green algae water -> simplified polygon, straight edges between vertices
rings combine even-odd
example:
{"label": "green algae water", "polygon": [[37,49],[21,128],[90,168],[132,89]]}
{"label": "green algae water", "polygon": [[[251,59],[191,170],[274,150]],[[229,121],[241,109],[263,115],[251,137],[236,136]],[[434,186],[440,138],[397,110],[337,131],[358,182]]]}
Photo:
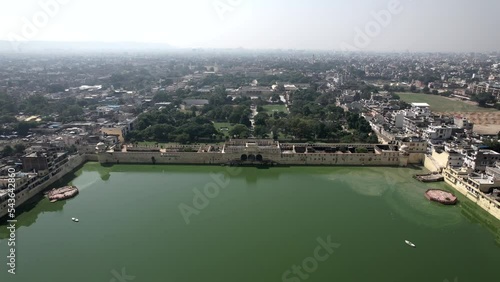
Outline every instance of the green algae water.
{"label": "green algae water", "polygon": [[[264,169],[250,168],[231,169],[223,167],[123,165],[103,167],[95,163],[89,163],[65,181],[80,187],[80,193],[75,199],[51,204],[45,198],[28,206],[18,217],[18,228],[16,232],[16,275],[7,274],[7,225],[0,226],[0,281],[105,282],[143,281],[147,282],[246,281],[424,281],[497,281],[500,256],[500,223],[456,192],[461,204],[450,207],[428,202],[423,193],[430,187],[452,190],[442,183],[426,185],[418,182],[410,177],[420,171],[416,169],[351,167],[300,167]],[[405,239],[416,243],[416,249],[406,245]],[[79,218],[80,223],[72,222],[71,217]]]}

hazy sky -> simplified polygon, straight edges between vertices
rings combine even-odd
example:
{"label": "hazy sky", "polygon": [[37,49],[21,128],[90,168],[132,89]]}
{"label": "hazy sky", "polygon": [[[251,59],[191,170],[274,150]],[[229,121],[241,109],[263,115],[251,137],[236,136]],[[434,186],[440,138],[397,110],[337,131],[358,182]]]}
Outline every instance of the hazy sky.
{"label": "hazy sky", "polygon": [[[500,51],[500,45],[500,1],[496,0],[278,0],[181,0],[175,1],[139,0],[0,0],[0,40],[25,39],[40,41],[97,41],[156,42],[167,43],[176,47],[233,48],[239,47],[265,49],[310,49],[337,50],[346,45],[368,51]],[[390,2],[399,2],[398,9],[393,9],[389,20],[376,22],[372,13],[388,9]],[[49,17],[40,3],[59,3],[65,4],[50,5]],[[357,30],[367,30],[371,35],[358,35]]]}

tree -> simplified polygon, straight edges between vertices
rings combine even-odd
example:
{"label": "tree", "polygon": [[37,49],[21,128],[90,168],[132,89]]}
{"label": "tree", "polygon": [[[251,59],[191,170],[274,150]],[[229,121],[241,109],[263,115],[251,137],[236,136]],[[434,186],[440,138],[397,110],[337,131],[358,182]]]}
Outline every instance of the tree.
{"label": "tree", "polygon": [[268,130],[266,126],[260,125],[256,125],[254,131],[254,135],[259,137],[260,138],[267,138],[268,136]]}
{"label": "tree", "polygon": [[472,96],[472,100],[477,102],[480,107],[485,107],[488,105],[486,104],[495,103],[495,98],[492,94],[483,92],[477,95]]}
{"label": "tree", "polygon": [[18,135],[23,136],[25,136],[29,134],[29,130],[32,128],[36,127],[38,124],[34,122],[21,122],[17,124],[16,132],[17,130]]}
{"label": "tree", "polygon": [[248,127],[252,126],[252,122],[250,120],[247,115],[242,115],[239,123],[242,124],[246,125]]}
{"label": "tree", "polygon": [[17,105],[15,99],[14,100],[12,96],[6,94],[0,93],[0,115],[7,115],[11,114],[16,113],[17,109]]}
{"label": "tree", "polygon": [[[490,149],[497,152],[500,152],[500,142],[497,140],[492,139],[484,141],[483,141],[486,146]],[[498,134],[498,137],[500,137],[500,131]]]}
{"label": "tree", "polygon": [[188,134],[184,133],[183,134],[177,135],[175,139],[175,141],[179,143],[184,144],[188,143],[190,139],[190,136]]}
{"label": "tree", "polygon": [[0,123],[2,124],[13,123],[17,122],[17,120],[14,116],[8,115],[3,115],[1,116],[0,117]]}
{"label": "tree", "polygon": [[64,92],[65,91],[65,87],[63,85],[59,84],[52,84],[48,86],[47,87],[47,92],[52,93]]}
{"label": "tree", "polygon": [[417,91],[417,87],[415,85],[411,85],[410,90],[412,92],[416,92]]}
{"label": "tree", "polygon": [[279,94],[276,93],[272,95],[271,100],[271,101],[275,103],[281,101],[281,99]]}
{"label": "tree", "polygon": [[239,138],[248,138],[249,136],[250,131],[249,131],[248,127],[242,124],[236,124],[229,132],[229,133],[231,136],[235,136]]}
{"label": "tree", "polygon": [[13,155],[14,153],[14,149],[9,145],[7,145],[7,147],[6,145],[2,151],[2,154],[4,157],[8,157]]}
{"label": "tree", "polygon": [[368,152],[367,148],[361,147],[357,147],[356,149],[356,153],[361,153],[359,154],[364,153],[368,153]]}
{"label": "tree", "polygon": [[21,144],[17,144],[14,146],[14,150],[16,154],[23,154],[26,148],[25,145]]}
{"label": "tree", "polygon": [[170,99],[167,93],[162,91],[163,92],[158,92],[153,98],[153,100],[155,103],[168,102]]}
{"label": "tree", "polygon": [[401,97],[399,95],[392,92],[390,94],[392,99],[397,100],[401,100]]}
{"label": "tree", "polygon": [[264,126],[266,125],[266,121],[269,119],[269,115],[265,113],[260,112],[254,117],[254,121],[256,126],[259,125]]}
{"label": "tree", "polygon": [[50,113],[52,110],[47,99],[44,96],[40,95],[33,95],[29,97],[28,97],[21,105],[19,110],[21,110],[28,114],[34,114],[34,115]]}
{"label": "tree", "polygon": [[423,93],[428,94],[430,94],[430,88],[427,86],[426,85],[423,89]]}
{"label": "tree", "polygon": [[69,105],[62,113],[62,117],[64,118],[68,118],[72,119],[79,118],[82,114],[83,116],[84,112],[82,108],[80,106],[76,105]]}

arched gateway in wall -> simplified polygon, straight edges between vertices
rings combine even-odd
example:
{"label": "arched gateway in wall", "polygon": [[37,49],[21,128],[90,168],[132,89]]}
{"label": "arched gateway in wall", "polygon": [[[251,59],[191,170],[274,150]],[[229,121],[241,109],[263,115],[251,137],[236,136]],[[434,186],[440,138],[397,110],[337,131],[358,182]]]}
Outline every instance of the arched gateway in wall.
{"label": "arched gateway in wall", "polygon": [[240,160],[244,162],[247,161],[253,162],[255,161],[262,162],[263,160],[263,156],[260,154],[256,155],[252,154],[248,155],[245,154],[241,155]]}

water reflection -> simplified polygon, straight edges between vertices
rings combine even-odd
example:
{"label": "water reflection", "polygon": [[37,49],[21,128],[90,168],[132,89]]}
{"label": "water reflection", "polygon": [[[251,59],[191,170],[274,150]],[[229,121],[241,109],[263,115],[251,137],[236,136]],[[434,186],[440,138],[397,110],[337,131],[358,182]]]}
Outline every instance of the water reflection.
{"label": "water reflection", "polygon": [[[58,212],[62,211],[67,202],[76,199],[71,199],[52,203],[47,199],[43,193],[42,193],[29,200],[20,207],[16,209],[16,220],[17,218],[16,228],[24,227],[28,227],[35,223],[41,214],[48,212]],[[48,187],[45,191],[47,191],[53,188],[57,188],[73,184],[72,182],[89,169],[86,166],[68,174]],[[0,239],[6,239],[9,235],[5,227],[8,225],[5,218],[0,224]],[[75,186],[82,188],[83,185],[78,185],[81,183],[75,183]]]}
{"label": "water reflection", "polygon": [[495,235],[496,243],[500,247],[500,222],[495,218],[491,216],[486,212],[478,208],[473,202],[466,200],[461,199],[465,197],[460,197],[461,202],[460,203],[461,208],[461,213],[469,222],[478,224],[486,228]]}
{"label": "water reflection", "polygon": [[[60,201],[55,203],[51,203],[42,195],[40,195],[35,197],[28,202],[20,208],[16,209],[17,214],[17,218],[16,229],[19,229],[21,227],[28,227],[35,223],[40,215],[47,212],[58,212],[62,211],[67,201]],[[8,231],[5,227],[7,226],[6,222],[0,222],[0,239],[6,239],[9,235]]]}
{"label": "water reflection", "polygon": [[440,228],[444,225],[450,226],[460,223],[462,219],[460,213],[455,212],[458,207],[441,206],[430,202],[425,199],[424,194],[429,187],[413,179],[412,175],[420,171],[417,169],[382,167],[354,167],[352,168],[341,168],[325,177],[331,181],[339,181],[344,185],[359,195],[366,197],[381,197],[394,211],[394,213],[411,222],[424,225],[433,228]]}

